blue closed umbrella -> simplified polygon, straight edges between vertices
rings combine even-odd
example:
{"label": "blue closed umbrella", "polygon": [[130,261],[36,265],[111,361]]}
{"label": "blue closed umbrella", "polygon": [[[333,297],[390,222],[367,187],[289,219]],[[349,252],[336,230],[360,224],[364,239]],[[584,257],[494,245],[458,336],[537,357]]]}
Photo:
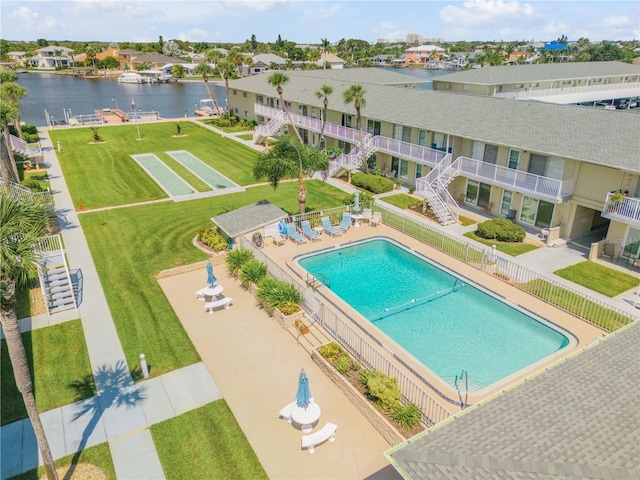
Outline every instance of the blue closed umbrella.
{"label": "blue closed umbrella", "polygon": [[354,204],[354,208],[353,208],[356,213],[360,211],[360,195],[359,190],[356,190],[355,195]]}
{"label": "blue closed umbrella", "polygon": [[299,377],[298,387],[296,395],[296,405],[301,408],[307,408],[310,402],[311,396],[308,383],[308,379],[304,370],[302,368]]}
{"label": "blue closed umbrella", "polygon": [[207,283],[212,287],[216,280],[216,278],[213,272],[213,266],[209,260],[208,260],[206,265],[207,273]]}
{"label": "blue closed umbrella", "polygon": [[285,222],[283,221],[285,220],[280,220],[278,224],[278,230],[282,235],[286,235],[288,232],[288,230]]}

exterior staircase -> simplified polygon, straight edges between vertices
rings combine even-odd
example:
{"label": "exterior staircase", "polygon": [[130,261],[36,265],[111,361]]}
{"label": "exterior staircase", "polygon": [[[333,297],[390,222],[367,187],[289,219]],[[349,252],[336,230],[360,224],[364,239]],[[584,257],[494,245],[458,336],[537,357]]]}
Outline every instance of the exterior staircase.
{"label": "exterior staircase", "polygon": [[[356,147],[348,154],[341,154],[329,163],[329,176],[334,176],[343,170],[354,170],[360,167],[363,162],[363,156],[361,152],[361,146],[359,142]],[[363,135],[362,145],[364,148],[366,159],[370,158],[376,150],[376,141],[377,137],[372,136],[369,132]]]}
{"label": "exterior staircase", "polygon": [[286,114],[283,110],[279,110],[277,114],[272,117],[266,125],[259,125],[256,129],[253,136],[253,140],[254,144],[259,144],[265,141],[267,138],[272,136],[280,130],[286,122]]}
{"label": "exterior staircase", "polygon": [[33,159],[42,159],[43,155],[41,146],[39,142],[35,143],[28,143],[24,140],[14,135],[10,135],[10,140],[11,150],[15,153],[19,155],[24,158]]}
{"label": "exterior staircase", "polygon": [[[39,202],[42,202],[52,207],[53,207],[53,197],[51,193],[48,189],[42,192],[34,192],[27,188],[9,180],[9,187],[11,191],[12,196],[21,200],[32,199]],[[4,179],[0,176],[0,186],[3,186]]]}
{"label": "exterior staircase", "polygon": [[460,172],[459,163],[458,159],[452,162],[450,153],[439,163],[424,177],[417,179],[415,193],[426,200],[434,213],[444,226],[451,224],[457,223],[459,214],[459,207],[449,192],[447,186]]}
{"label": "exterior staircase", "polygon": [[62,245],[60,235],[46,237],[36,249],[42,254],[43,258],[39,272],[40,282],[42,292],[49,315],[71,309],[77,308],[76,295]]}

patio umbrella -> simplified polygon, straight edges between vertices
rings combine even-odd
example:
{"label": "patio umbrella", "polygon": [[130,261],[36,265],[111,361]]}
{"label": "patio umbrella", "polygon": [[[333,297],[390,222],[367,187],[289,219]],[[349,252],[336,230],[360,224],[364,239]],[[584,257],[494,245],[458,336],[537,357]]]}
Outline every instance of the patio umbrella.
{"label": "patio umbrella", "polygon": [[355,195],[354,203],[354,207],[353,209],[356,213],[360,211],[360,195],[359,190],[356,190]]}
{"label": "patio umbrella", "polygon": [[216,278],[213,272],[213,266],[209,260],[208,260],[206,265],[207,273],[207,283],[212,287],[216,280]]}
{"label": "patio umbrella", "polygon": [[310,402],[311,396],[308,383],[308,379],[304,370],[302,368],[299,377],[298,387],[296,395],[296,405],[301,408],[307,408]]}

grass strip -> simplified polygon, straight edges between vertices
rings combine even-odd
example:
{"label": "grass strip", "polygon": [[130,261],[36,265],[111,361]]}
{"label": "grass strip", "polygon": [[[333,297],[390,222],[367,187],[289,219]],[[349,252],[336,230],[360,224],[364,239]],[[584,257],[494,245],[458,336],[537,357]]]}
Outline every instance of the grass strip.
{"label": "grass strip", "polygon": [[496,244],[496,249],[499,251],[512,256],[517,256],[529,252],[538,248],[536,245],[523,243],[516,243],[502,242],[495,240],[490,240],[480,237],[474,232],[468,232],[463,235],[470,239],[491,247]]}
{"label": "grass strip", "polygon": [[194,479],[198,478],[267,480],[267,475],[224,399],[219,400],[161,423],[151,426],[150,430],[167,479]]}
{"label": "grass strip", "polygon": [[[73,475],[72,465],[74,468],[79,464],[83,464],[87,463],[93,465],[102,469],[107,476],[107,480],[116,480],[116,476],[108,443],[107,442],[85,449],[78,453],[66,456],[59,459],[54,462],[57,469],[65,467],[65,472],[61,474],[59,470],[59,479],[65,479],[86,478],[90,480],[91,477],[85,477]],[[42,466],[11,478],[11,480],[39,480],[45,473],[44,466]],[[74,458],[77,454],[79,458]]]}
{"label": "grass strip", "polygon": [[189,184],[199,192],[211,191],[213,189],[196,175],[180,163],[164,152],[157,155],[159,159]]}
{"label": "grass strip", "polygon": [[382,196],[379,200],[390,204],[402,209],[408,209],[420,205],[422,205],[423,201],[412,196],[402,193],[397,194],[383,197]]}
{"label": "grass strip", "polygon": [[[91,377],[91,369],[82,326],[80,320],[73,320],[56,325],[23,333],[22,336],[34,385],[34,393],[38,410],[44,412],[96,394],[92,379],[81,395],[70,385],[74,382],[83,382],[86,386],[86,379]],[[17,389],[7,349],[6,343],[3,339],[0,343],[1,373],[0,412],[1,424],[5,425],[28,417],[20,394]]]}
{"label": "grass strip", "polygon": [[614,297],[634,288],[640,284],[640,280],[633,276],[591,261],[584,261],[556,271],[554,273],[563,278],[610,297]]}

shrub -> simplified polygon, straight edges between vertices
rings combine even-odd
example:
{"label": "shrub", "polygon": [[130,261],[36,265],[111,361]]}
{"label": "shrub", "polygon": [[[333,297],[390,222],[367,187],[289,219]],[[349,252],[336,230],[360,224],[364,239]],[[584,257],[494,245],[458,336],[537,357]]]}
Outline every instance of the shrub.
{"label": "shrub", "polygon": [[338,357],[337,358],[335,363],[335,367],[338,372],[342,374],[346,374],[349,370],[351,366],[349,355],[345,352]]}
{"label": "shrub", "polygon": [[330,343],[323,345],[319,350],[320,355],[326,360],[330,363],[333,363],[338,357],[344,353],[344,349],[336,342],[330,342]]}
{"label": "shrub", "polygon": [[406,430],[410,430],[421,422],[421,410],[414,404],[410,404],[403,406],[399,406],[392,411],[390,416],[398,425]]}
{"label": "shrub", "polygon": [[392,180],[381,176],[363,173],[352,174],[351,181],[353,185],[364,189],[376,194],[388,192],[393,190],[394,184]]}
{"label": "shrub", "polygon": [[212,248],[216,252],[225,250],[228,246],[224,237],[218,233],[217,227],[213,226],[205,230],[201,230],[198,235],[198,240]]}
{"label": "shrub", "polygon": [[22,130],[23,134],[38,135],[37,127],[34,125],[30,124],[26,124],[22,126]]}
{"label": "shrub", "polygon": [[252,259],[243,264],[240,268],[239,273],[239,278],[242,284],[246,287],[250,286],[252,284],[257,284],[266,276],[267,272],[267,265],[255,259]]}
{"label": "shrub", "polygon": [[256,295],[269,313],[272,313],[274,308],[281,306],[286,303],[295,303],[299,305],[301,300],[299,292],[294,285],[278,279],[266,275],[260,282]]}
{"label": "shrub", "polygon": [[288,302],[284,302],[278,306],[278,308],[282,314],[286,316],[294,314],[300,311],[301,309],[300,305],[296,303],[286,301]]}
{"label": "shrub", "polygon": [[238,248],[228,253],[226,257],[226,264],[229,271],[232,275],[237,276],[239,272],[241,267],[247,262],[253,259],[253,254],[250,250],[243,248]]}
{"label": "shrub", "polygon": [[391,378],[377,370],[366,370],[361,372],[360,380],[366,387],[368,395],[374,399],[381,407],[389,411],[394,411],[400,404],[401,392],[397,384],[396,378]]}
{"label": "shrub", "polygon": [[496,240],[506,242],[521,242],[526,236],[524,229],[518,225],[505,218],[497,218],[480,223],[476,233],[479,237],[491,240]]}
{"label": "shrub", "polygon": [[20,184],[25,187],[29,188],[31,191],[36,192],[40,192],[44,190],[38,181],[34,179],[29,179],[27,180],[23,180]]}
{"label": "shrub", "polygon": [[92,133],[92,134],[94,141],[98,142],[102,141],[102,138],[99,136],[97,127],[91,127]]}
{"label": "shrub", "polygon": [[[370,205],[374,200],[374,196],[367,192],[360,192],[359,197],[359,202],[362,210],[363,205]],[[355,193],[348,195],[343,198],[343,205],[353,205],[355,202]]]}

